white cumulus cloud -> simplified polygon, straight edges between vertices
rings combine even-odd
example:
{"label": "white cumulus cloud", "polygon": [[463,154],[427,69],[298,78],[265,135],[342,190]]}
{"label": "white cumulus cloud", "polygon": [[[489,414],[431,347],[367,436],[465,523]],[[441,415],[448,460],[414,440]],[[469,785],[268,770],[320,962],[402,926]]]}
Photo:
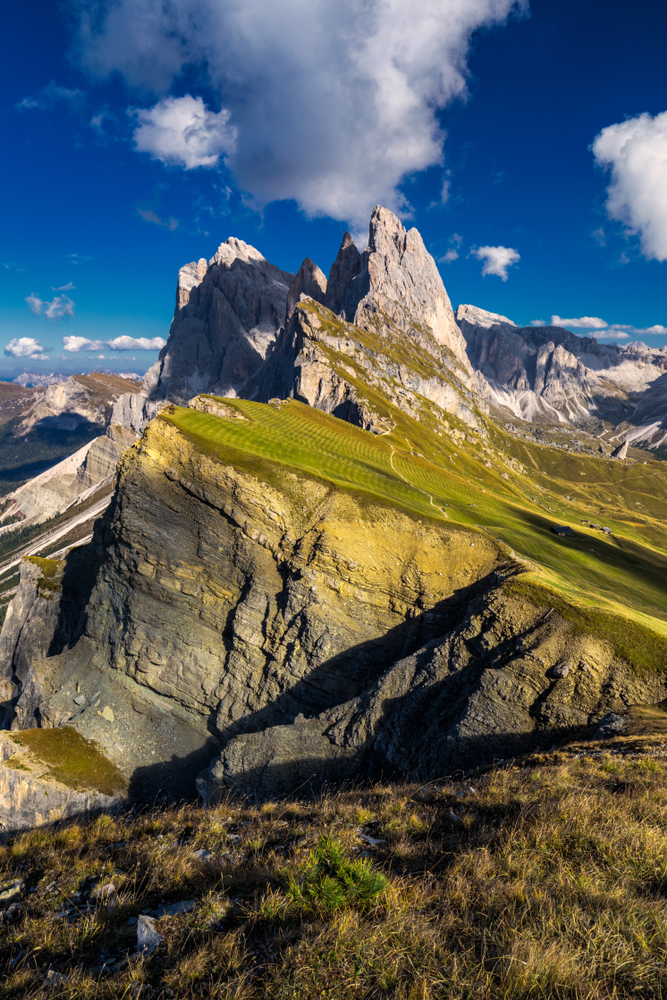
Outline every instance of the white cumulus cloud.
{"label": "white cumulus cloud", "polygon": [[33,293],[24,299],[33,315],[41,315],[50,320],[58,320],[67,317],[71,317],[74,313],[75,303],[68,296],[64,295],[55,296],[52,301],[43,300],[38,296]]}
{"label": "white cumulus cloud", "polygon": [[[307,214],[332,216],[357,226],[366,225],[372,205],[379,202],[399,211],[407,204],[397,187],[405,176],[443,162],[444,135],[436,113],[454,99],[467,97],[467,57],[472,35],[480,28],[503,24],[512,11],[528,9],[526,0],[349,0],[172,0],[102,0],[94,5],[80,3],[79,55],[82,66],[101,78],[120,72],[130,86],[153,92],[161,101],[139,112],[136,145],[165,161],[186,167],[209,166],[224,154],[239,186],[259,204],[294,198]],[[185,67],[195,67],[216,97],[216,110],[208,110],[199,96],[165,97]]]}
{"label": "white cumulus cloud", "polygon": [[551,326],[569,327],[587,329],[602,329],[610,326],[607,322],[597,317],[590,317],[586,316],[577,318],[563,318],[555,314],[551,318]]}
{"label": "white cumulus cloud", "polygon": [[639,233],[642,251],[646,258],[667,261],[667,111],[655,116],[645,113],[604,128],[594,140],[592,150],[599,165],[611,171],[611,182],[607,190],[607,211],[610,218],[620,221],[632,232]]}
{"label": "white cumulus cloud", "polygon": [[158,350],[165,346],[166,341],[160,337],[147,338],[143,337],[137,338],[125,335],[105,341],[101,340],[94,340],[80,336],[67,336],[63,338],[63,349],[71,353],[82,351],[98,352],[102,350],[113,351],[140,350]]}
{"label": "white cumulus cloud", "polygon": [[201,97],[187,95],[177,98],[168,96],[150,109],[134,109],[138,125],[134,132],[135,148],[141,152],[147,152],[165,164],[181,166],[187,169],[215,166],[221,157],[233,153],[236,142],[236,129],[229,124],[230,113],[226,108],[216,113],[208,110]]}
{"label": "white cumulus cloud", "polygon": [[21,358],[25,357],[42,360],[46,359],[46,354],[51,348],[43,346],[38,340],[28,337],[11,339],[4,349],[4,355],[16,358]]}
{"label": "white cumulus cloud", "polygon": [[485,246],[471,249],[471,254],[484,262],[482,270],[482,276],[495,275],[506,281],[508,276],[507,272],[509,267],[517,263],[520,259],[520,255],[515,249],[502,246]]}

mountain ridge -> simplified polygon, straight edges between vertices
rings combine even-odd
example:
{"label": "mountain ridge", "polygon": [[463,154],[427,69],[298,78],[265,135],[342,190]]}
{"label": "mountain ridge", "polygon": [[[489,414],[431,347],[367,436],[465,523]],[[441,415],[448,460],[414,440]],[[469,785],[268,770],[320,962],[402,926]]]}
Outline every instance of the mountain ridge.
{"label": "mountain ridge", "polygon": [[[665,472],[661,462],[590,453],[601,441],[581,430],[588,453],[535,440],[530,422],[513,429],[488,391],[489,376],[472,368],[503,359],[516,384],[504,388],[558,401],[559,381],[600,378],[580,359],[622,357],[591,342],[583,356],[568,330],[521,331],[503,317],[460,307],[461,334],[439,274],[421,239],[384,208],[371,216],[368,250],[361,254],[346,233],[328,277],[308,257],[294,277],[272,267],[256,250],[230,237],[214,258],[181,268],[173,330],[143,394],[123,394],[113,405],[121,426],[137,440],[121,453],[113,498],[83,552],[95,572],[75,586],[76,549],[46,568],[26,565],[3,634],[4,707],[11,727],[70,727],[97,743],[126,777],[130,797],[179,786],[212,800],[232,790],[258,799],[326,781],[391,773],[425,779],[436,769],[467,768],[584,732],[607,714],[637,701],[659,702],[667,695]],[[180,758],[173,750],[176,737],[189,752]]]}

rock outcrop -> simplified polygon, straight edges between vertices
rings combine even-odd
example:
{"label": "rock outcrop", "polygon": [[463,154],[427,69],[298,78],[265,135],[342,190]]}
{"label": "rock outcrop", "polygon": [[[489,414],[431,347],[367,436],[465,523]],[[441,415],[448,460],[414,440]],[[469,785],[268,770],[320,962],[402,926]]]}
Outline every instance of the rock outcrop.
{"label": "rock outcrop", "polygon": [[266,401],[272,398],[294,398],[375,433],[387,433],[394,425],[384,412],[381,399],[389,399],[402,410],[419,418],[426,415],[424,399],[436,404],[442,415],[452,414],[471,426],[478,426],[479,400],[468,386],[459,369],[447,367],[447,357],[439,356],[432,344],[430,351],[395,330],[393,337],[368,333],[357,326],[345,322],[312,300],[303,300],[295,310],[289,330],[291,339],[278,346],[269,364],[245,387],[244,395]]}
{"label": "rock outcrop", "polygon": [[[467,588],[492,572],[499,559],[494,542],[482,540],[471,550],[467,532],[449,528],[445,522],[417,523],[412,515],[375,504],[360,504],[352,494],[285,470],[280,489],[195,449],[168,421],[159,418],[150,425],[139,445],[123,454],[119,491],[96,540],[107,552],[85,612],[85,633],[76,646],[38,664],[44,690],[38,713],[56,726],[73,707],[57,693],[93,673],[149,698],[157,697],[167,717],[175,709],[224,740],[234,733],[290,723],[300,714],[311,716],[358,695],[397,658],[445,631]],[[14,664],[24,648],[13,633],[30,634],[22,595],[11,617],[24,620],[20,630],[7,626],[6,655]],[[104,735],[81,730],[104,744]]]}
{"label": "rock outcrop", "polygon": [[[195,764],[200,771],[199,792],[212,800],[230,790],[259,799],[316,787],[323,782],[398,773],[422,780],[551,743],[633,702],[658,702],[667,694],[664,673],[637,674],[604,640],[574,630],[568,620],[515,594],[496,572],[510,570],[492,537],[451,525],[443,518],[424,518],[282,465],[232,463],[209,444],[180,431],[168,408],[121,458],[118,494],[99,528],[95,545],[103,558],[82,619],[70,614],[79,641],[54,640],[64,616],[56,611],[55,597],[36,593],[41,578],[31,569],[1,637],[12,668],[12,725],[68,726],[95,742],[126,776],[133,796],[194,781]],[[215,420],[245,423],[252,420],[223,400],[210,400]],[[60,602],[72,598],[64,569],[48,578],[63,590]],[[37,602],[55,602],[45,613]]]}
{"label": "rock outcrop", "polygon": [[116,465],[122,451],[137,440],[137,432],[113,423],[107,429],[106,433],[94,439],[70,456],[27,482],[8,496],[0,519],[0,523],[18,516],[22,525],[38,524],[66,511],[87,498],[91,492],[105,485],[109,485],[115,477]]}
{"label": "rock outcrop", "polygon": [[451,631],[394,663],[361,696],[321,713],[317,719],[297,719],[294,725],[234,737],[199,780],[200,794],[212,800],[230,790],[261,798],[289,794],[307,784],[315,790],[326,782],[397,775],[416,781],[435,780],[457,768],[466,770],[553,744],[581,732],[613,711],[624,711],[629,704],[660,702],[667,691],[667,679],[661,674],[638,675],[606,642],[590,635],[577,635],[568,621],[498,588],[472,601],[464,617]]}
{"label": "rock outcrop", "polygon": [[408,412],[420,412],[423,397],[472,426],[478,426],[478,413],[484,407],[447,294],[436,265],[415,228],[407,232],[394,214],[377,206],[370,219],[368,249],[361,255],[347,232],[327,280],[314,263],[306,258],[290,290],[286,324],[264,366],[239,390],[240,397],[267,402],[270,398],[295,398],[377,433],[385,433],[391,426],[369,399],[367,386],[382,383],[382,392]]}
{"label": "rock outcrop", "polygon": [[27,728],[42,725],[44,661],[73,644],[82,634],[85,621],[85,607],[93,585],[99,563],[99,554],[90,546],[73,549],[64,561],[30,556],[21,562],[18,590],[8,609],[0,637],[0,728]]}
{"label": "rock outcrop", "polygon": [[[365,330],[375,332],[385,326],[403,331],[429,351],[434,344],[448,349],[461,364],[467,367],[465,344],[456,322],[449,298],[434,260],[425,247],[421,236],[415,228],[406,231],[395,215],[385,208],[377,205],[372,213],[369,228],[369,246],[362,256],[360,271],[341,294],[344,318]],[[342,274],[348,267],[349,242],[344,238],[339,255],[337,273]]]}
{"label": "rock outcrop", "polygon": [[154,399],[170,399],[182,403],[200,392],[212,392],[221,395],[235,394],[242,384],[260,368],[284,321],[289,288],[294,276],[270,264],[257,250],[240,240],[229,238],[208,262],[204,258],[185,266],[179,271],[175,312],[167,343],[145,378],[146,389]]}
{"label": "rock outcrop", "polygon": [[290,287],[288,295],[285,322],[286,327],[293,316],[296,307],[302,296],[311,298],[318,302],[324,302],[327,288],[327,279],[319,267],[309,258],[305,258]]}
{"label": "rock outcrop", "polygon": [[0,842],[34,827],[76,817],[85,819],[98,812],[115,810],[127,798],[127,784],[123,776],[95,745],[75,732],[59,730],[47,732],[34,730],[28,733],[16,732],[9,736],[0,736]]}

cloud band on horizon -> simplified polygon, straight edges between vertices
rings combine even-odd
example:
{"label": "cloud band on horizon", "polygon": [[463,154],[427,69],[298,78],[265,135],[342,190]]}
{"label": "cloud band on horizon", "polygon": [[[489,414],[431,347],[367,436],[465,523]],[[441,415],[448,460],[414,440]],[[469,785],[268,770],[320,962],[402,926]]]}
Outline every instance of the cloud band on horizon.
{"label": "cloud band on horizon", "polygon": [[160,350],[167,343],[162,337],[144,338],[138,338],[127,336],[120,336],[107,341],[99,340],[94,340],[80,336],[68,336],[63,338],[63,349],[68,352],[75,353],[80,351],[93,352],[104,350],[113,351],[142,350]]}

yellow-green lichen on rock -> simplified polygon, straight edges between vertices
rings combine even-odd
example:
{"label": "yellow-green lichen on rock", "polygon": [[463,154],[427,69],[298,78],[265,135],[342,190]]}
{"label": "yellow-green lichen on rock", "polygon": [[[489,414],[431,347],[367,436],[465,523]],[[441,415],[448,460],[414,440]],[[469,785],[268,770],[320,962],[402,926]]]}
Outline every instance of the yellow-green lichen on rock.
{"label": "yellow-green lichen on rock", "polygon": [[13,732],[0,738],[0,822],[2,835],[8,836],[33,827],[77,816],[84,817],[98,811],[116,808],[127,796],[128,786],[126,780],[98,745],[86,739],[73,729],[64,727],[56,729],[34,729]]}

